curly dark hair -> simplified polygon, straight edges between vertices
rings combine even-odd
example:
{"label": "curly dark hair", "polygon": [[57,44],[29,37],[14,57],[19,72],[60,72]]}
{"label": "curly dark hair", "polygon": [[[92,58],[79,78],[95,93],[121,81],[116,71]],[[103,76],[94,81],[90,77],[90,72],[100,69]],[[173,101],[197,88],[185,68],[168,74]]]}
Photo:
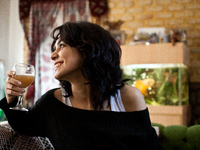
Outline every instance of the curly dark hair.
{"label": "curly dark hair", "polygon": [[[99,25],[88,22],[67,22],[62,25],[56,28],[52,31],[51,36],[53,40],[51,48],[53,52],[54,50],[55,44],[58,38],[59,38],[64,42],[72,47],[77,48],[79,52],[83,57],[83,62],[81,66],[81,70],[83,75],[90,81],[88,83],[91,87],[91,96],[93,100],[93,105],[95,110],[101,110],[103,107],[103,102],[106,100],[110,100],[110,95],[114,96],[117,92],[117,90],[124,86],[125,80],[122,79],[122,71],[120,67],[121,49],[119,45],[110,33]],[[60,81],[61,86],[64,88],[67,94],[67,97],[72,94],[71,88],[71,84],[67,81]]]}

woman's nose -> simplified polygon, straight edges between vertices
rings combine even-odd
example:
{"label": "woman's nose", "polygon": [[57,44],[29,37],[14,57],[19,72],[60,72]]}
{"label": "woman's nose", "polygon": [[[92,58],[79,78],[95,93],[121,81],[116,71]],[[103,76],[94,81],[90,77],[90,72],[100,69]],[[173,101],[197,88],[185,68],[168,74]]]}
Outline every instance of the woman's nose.
{"label": "woman's nose", "polygon": [[51,55],[51,59],[54,60],[58,57],[58,54],[55,50]]}

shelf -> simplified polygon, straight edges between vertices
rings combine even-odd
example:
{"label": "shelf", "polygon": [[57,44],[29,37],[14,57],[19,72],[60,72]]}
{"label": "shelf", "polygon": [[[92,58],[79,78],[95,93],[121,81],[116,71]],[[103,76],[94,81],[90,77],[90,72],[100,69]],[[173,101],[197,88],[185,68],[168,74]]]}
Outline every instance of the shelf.
{"label": "shelf", "polygon": [[141,45],[121,45],[122,53],[121,61],[121,65],[140,64],[167,64],[171,63],[176,64],[182,64],[189,65],[189,51],[184,43],[176,43],[173,47],[171,43],[157,43],[159,44]]}
{"label": "shelf", "polygon": [[172,125],[183,125],[188,126],[190,125],[191,117],[190,119],[191,113],[191,109],[189,105],[179,106],[155,106],[147,105],[149,111],[151,122],[158,123],[159,123],[165,126]]}

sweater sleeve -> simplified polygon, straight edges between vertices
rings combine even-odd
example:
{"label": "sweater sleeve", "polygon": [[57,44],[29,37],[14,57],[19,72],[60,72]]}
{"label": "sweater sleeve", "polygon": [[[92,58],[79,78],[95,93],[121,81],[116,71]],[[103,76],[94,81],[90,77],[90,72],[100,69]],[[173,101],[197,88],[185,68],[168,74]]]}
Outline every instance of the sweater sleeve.
{"label": "sweater sleeve", "polygon": [[46,96],[44,95],[38,100],[34,106],[29,108],[28,111],[22,111],[9,109],[9,107],[14,106],[16,105],[17,99],[17,97],[12,104],[7,104],[7,102],[6,98],[3,98],[0,102],[0,107],[4,112],[7,118],[10,125],[13,129],[14,130],[22,134],[24,134],[32,136],[41,136],[45,137],[46,136],[45,131],[45,114],[43,109],[42,108],[44,104],[45,106],[45,98]]}
{"label": "sweater sleeve", "polygon": [[14,107],[17,103],[18,100],[16,96],[15,100],[10,104],[7,104],[7,101],[5,96],[0,102],[0,108],[4,110],[5,109],[6,109],[10,107]]}
{"label": "sweater sleeve", "polygon": [[144,148],[144,149],[148,149],[148,148],[156,150],[164,150],[164,149],[161,144],[154,128],[152,127],[151,126],[151,130],[150,130],[147,138],[145,143],[143,144]]}
{"label": "sweater sleeve", "polygon": [[[128,139],[130,146],[129,144],[129,148],[134,147],[139,147],[139,149],[146,150],[146,149],[159,150],[164,150],[164,149],[161,144],[155,130],[151,125],[151,122],[149,114],[148,107],[146,110],[137,112],[132,112],[131,115],[132,120],[128,117],[125,119],[129,118],[127,121],[129,124],[130,122],[133,128],[131,129],[133,130],[129,130],[129,133],[132,134],[132,138],[130,135],[129,141]],[[134,145],[131,144],[135,143],[134,144]],[[135,138],[136,137],[138,138]]]}

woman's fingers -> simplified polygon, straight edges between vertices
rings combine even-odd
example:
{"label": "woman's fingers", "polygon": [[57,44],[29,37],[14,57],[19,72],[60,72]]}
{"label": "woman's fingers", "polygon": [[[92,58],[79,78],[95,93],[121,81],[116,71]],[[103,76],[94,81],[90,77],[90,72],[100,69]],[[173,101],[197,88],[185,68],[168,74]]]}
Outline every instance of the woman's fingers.
{"label": "woman's fingers", "polygon": [[8,71],[6,72],[7,76],[5,87],[5,91],[8,104],[9,103],[10,103],[14,100],[16,96],[21,96],[25,91],[24,89],[19,87],[21,84],[21,82],[13,78],[13,77],[15,74],[15,72],[13,71]]}
{"label": "woman's fingers", "polygon": [[6,94],[10,95],[14,95],[17,96],[21,95],[26,91],[22,88],[20,88],[20,87],[10,83],[6,83],[5,86],[5,88]]}
{"label": "woman's fingers", "polygon": [[[26,91],[24,89],[19,87],[21,84],[21,82],[13,78],[12,75],[14,75],[14,73],[12,71],[7,73],[8,76],[6,80],[5,89],[8,90],[12,90],[7,92],[10,94],[14,93],[18,92],[23,93]],[[11,92],[14,91],[16,92]]]}
{"label": "woman's fingers", "polygon": [[6,82],[6,84],[11,84],[16,86],[20,86],[21,84],[21,82],[17,80],[12,77],[7,77]]}
{"label": "woman's fingers", "polygon": [[6,72],[7,76],[9,77],[10,76],[11,77],[17,73],[14,71],[9,70],[9,71]]}

